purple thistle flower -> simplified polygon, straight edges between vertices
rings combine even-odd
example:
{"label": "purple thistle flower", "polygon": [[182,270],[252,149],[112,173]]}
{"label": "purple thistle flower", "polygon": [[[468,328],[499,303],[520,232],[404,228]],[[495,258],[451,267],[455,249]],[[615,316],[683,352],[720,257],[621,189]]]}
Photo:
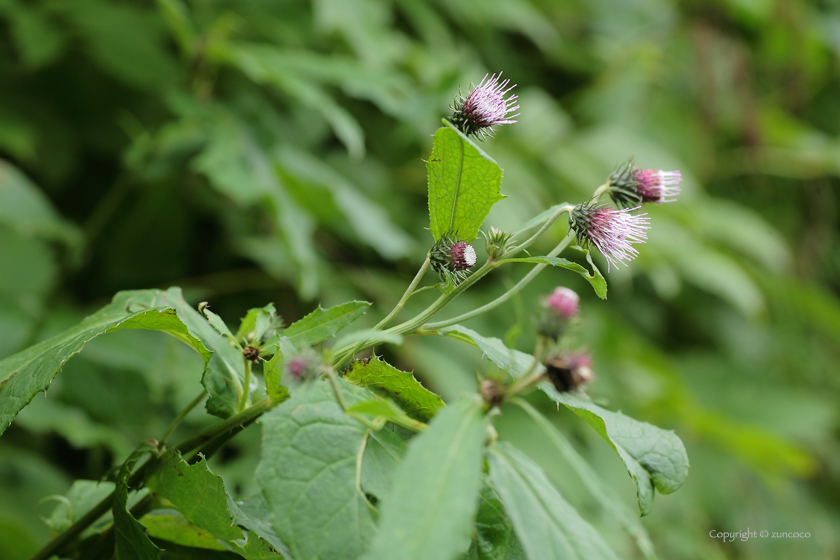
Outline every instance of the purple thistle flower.
{"label": "purple thistle flower", "polygon": [[460,92],[455,98],[452,119],[453,124],[466,135],[477,135],[482,141],[488,136],[492,137],[495,132],[494,126],[499,125],[516,123],[512,118],[520,114],[509,114],[519,109],[519,105],[514,105],[518,95],[513,95],[506,99],[504,96],[510,92],[516,85],[508,87],[509,79],[501,81],[501,71],[498,75],[494,74],[488,79],[489,74],[484,77],[478,86],[471,85],[471,89],[466,97]]}
{"label": "purple thistle flower", "polygon": [[594,244],[608,261],[608,272],[612,265],[618,266],[619,262],[625,265],[637,256],[638,252],[631,244],[645,242],[647,238],[645,230],[649,229],[649,219],[645,213],[636,215],[629,213],[640,207],[617,210],[601,204],[583,203],[574,208],[570,217],[570,226],[575,233],[578,244],[582,246]]}
{"label": "purple thistle flower", "polygon": [[453,244],[450,250],[450,258],[452,265],[455,270],[467,270],[474,266],[477,260],[477,256],[474,247],[464,241]]}
{"label": "purple thistle flower", "polygon": [[577,293],[570,289],[565,287],[558,287],[554,289],[553,293],[546,298],[546,304],[548,309],[554,312],[562,318],[567,319],[577,315],[579,304],[579,297]]}
{"label": "purple thistle flower", "polygon": [[636,179],[638,183],[636,191],[641,198],[641,203],[653,203],[657,204],[665,202],[673,202],[677,199],[667,197],[674,197],[680,194],[679,184],[681,180],[681,173],[678,171],[667,171],[648,169],[636,169]]}
{"label": "purple thistle flower", "polygon": [[656,204],[675,201],[675,197],[680,194],[679,184],[681,180],[681,173],[677,171],[667,171],[651,169],[638,169],[631,158],[610,175],[608,182],[610,195],[617,206],[624,208],[649,203]]}

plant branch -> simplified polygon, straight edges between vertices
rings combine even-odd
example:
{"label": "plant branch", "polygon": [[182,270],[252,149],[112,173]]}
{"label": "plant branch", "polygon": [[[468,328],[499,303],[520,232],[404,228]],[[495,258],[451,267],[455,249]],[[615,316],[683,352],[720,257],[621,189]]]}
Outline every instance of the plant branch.
{"label": "plant branch", "polygon": [[162,448],[165,443],[177,427],[192,410],[202,402],[207,395],[207,391],[203,391],[183,409],[170,424],[158,441],[158,447]]}

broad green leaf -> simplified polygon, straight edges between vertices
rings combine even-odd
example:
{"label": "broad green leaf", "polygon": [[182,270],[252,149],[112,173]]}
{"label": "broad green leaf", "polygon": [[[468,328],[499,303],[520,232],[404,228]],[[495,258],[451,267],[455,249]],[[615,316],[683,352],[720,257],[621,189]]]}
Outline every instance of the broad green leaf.
{"label": "broad green leaf", "polygon": [[371,304],[367,302],[351,301],[325,310],[319,306],[316,310],[291,325],[283,331],[282,335],[289,338],[292,344],[298,347],[316,344],[333,336],[339,331],[359,318]]}
{"label": "broad green leaf", "polygon": [[397,404],[411,417],[424,422],[428,422],[444,404],[439,396],[424,388],[411,373],[399,370],[374,355],[369,361],[355,361],[343,377],[355,385],[366,387],[378,395],[392,399]]}
{"label": "broad green leaf", "polygon": [[157,539],[161,539],[186,546],[215,550],[229,550],[226,546],[219,542],[218,538],[204,529],[192,523],[184,516],[175,514],[155,512],[144,516],[140,520],[141,524],[145,526],[149,536]]}
{"label": "broad green leaf", "polygon": [[406,441],[397,434],[393,425],[388,425],[380,431],[371,431],[366,445],[363,460],[361,478],[362,487],[366,493],[374,495],[380,502],[386,497],[390,490],[397,467],[401,464],[406,451],[407,445]]}
{"label": "broad green leaf", "polygon": [[476,522],[476,535],[470,550],[470,560],[507,560],[512,533],[512,526],[499,497],[489,480],[485,480],[481,490]]}
{"label": "broad green leaf", "polygon": [[616,518],[625,530],[631,537],[648,560],[655,560],[656,556],[649,535],[636,514],[629,508],[612,487],[602,480],[595,471],[577,452],[568,440],[546,417],[525,401],[520,401],[519,404],[546,434],[589,491],[608,512]]}
{"label": "broad green leaf", "polygon": [[619,560],[593,527],[583,519],[550,482],[542,469],[521,452],[505,442],[500,442],[491,448],[488,458],[490,469],[490,478],[500,497],[529,559],[554,560]]}
{"label": "broad green leaf", "polygon": [[591,273],[582,266],[574,262],[563,258],[542,256],[506,259],[504,262],[516,262],[548,265],[565,268],[576,272],[585,278],[592,286],[600,299],[606,299],[607,289],[606,281],[598,269],[594,264],[588,251],[586,251],[586,257],[592,268],[593,272]]}
{"label": "broad green leaf", "polygon": [[149,539],[144,526],[128,512],[128,490],[127,481],[136,463],[145,455],[156,450],[151,444],[143,443],[137,449],[121,467],[116,483],[113,500],[114,534],[115,549],[114,556],[115,560],[159,560],[161,550]]}
{"label": "broad green leaf", "polygon": [[[572,393],[560,393],[547,381],[538,387],[554,401],[567,407],[590,424],[613,448],[623,461],[636,486],[640,510],[643,516],[650,512],[654,495],[654,487],[664,494],[675,492],[684,482],[688,473],[689,463],[683,444],[673,431],[664,430],[648,423],[635,420],[620,413],[606,410]],[[457,325],[439,329],[439,333],[470,342],[481,350],[495,365],[515,378],[530,370],[534,360],[532,356],[506,347],[501,340],[482,336],[468,328]]]}
{"label": "broad green leaf", "polygon": [[227,494],[222,479],[211,472],[204,460],[191,465],[182,459],[179,454],[170,454],[149,478],[146,485],[155,495],[167,500],[192,523],[208,531],[219,538],[228,541],[242,538],[242,530],[232,526],[227,504]]}
{"label": "broad green leaf", "polygon": [[469,547],[481,484],[482,451],[487,434],[483,414],[482,402],[474,398],[465,398],[444,409],[433,419],[428,430],[413,439],[400,467],[396,472],[390,492],[382,502],[382,521],[370,551],[363,557],[367,560],[404,560],[447,559],[465,553]]}
{"label": "broad green leaf", "polygon": [[[325,560],[337,558],[356,558],[363,552],[374,532],[374,509],[367,501],[359,485],[358,469],[364,449],[367,430],[362,424],[346,415],[337,402],[332,386],[324,379],[303,386],[288,400],[262,417],[263,433],[262,459],[257,469],[256,477],[268,504],[272,528],[286,545],[295,560]],[[344,400],[350,406],[371,398],[370,392],[338,379]]]}
{"label": "broad green leaf", "polygon": [[473,241],[493,205],[504,198],[500,193],[502,169],[474,143],[451,125],[447,124],[436,132],[431,156],[427,162],[428,182],[428,199],[432,234],[436,241],[448,234],[468,242]]}
{"label": "broad green leaf", "polygon": [[55,376],[67,360],[82,350],[85,344],[100,335],[119,329],[140,329],[159,330],[172,335],[194,348],[208,362],[212,355],[201,339],[197,338],[190,322],[183,320],[172,304],[172,299],[180,297],[180,291],[174,289],[167,292],[158,290],[128,291],[118,293],[110,304],[84,320],[78,325],[8,358],[0,361],[0,419],[0,435],[4,432],[15,417],[32,399],[37,393],[46,391]]}
{"label": "broad green leaf", "polygon": [[258,536],[261,543],[267,543],[273,551],[277,551],[285,558],[291,558],[286,546],[277,536],[270,523],[270,509],[264,495],[260,493],[245,500],[235,502],[228,494],[228,507],[233,517],[233,522],[247,530],[248,542],[254,540],[254,536]]}

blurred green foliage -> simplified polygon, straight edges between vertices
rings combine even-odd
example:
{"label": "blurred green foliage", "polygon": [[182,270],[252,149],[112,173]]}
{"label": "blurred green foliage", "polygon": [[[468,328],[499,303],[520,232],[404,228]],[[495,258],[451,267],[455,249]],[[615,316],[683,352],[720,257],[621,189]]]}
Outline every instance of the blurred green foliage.
{"label": "blurred green foliage", "polygon": [[[424,162],[453,92],[500,69],[519,86],[521,122],[504,128],[484,149],[505,169],[501,193],[511,196],[494,207],[487,223],[511,230],[552,204],[584,200],[622,160],[633,154],[641,166],[683,171],[680,202],[651,209],[650,239],[630,268],[609,273],[609,300],[599,301],[583,278],[560,269],[548,270],[514,301],[466,325],[529,351],[539,295],[562,283],[582,294],[585,325],[579,340],[593,350],[598,380],[590,393],[611,408],[677,431],[687,446],[692,466],[687,484],[675,495],[660,496],[645,523],[661,558],[835,558],[840,552],[840,450],[837,405],[840,394],[840,255],[837,191],[840,169],[840,4],[832,0],[723,0],[671,3],[660,0],[487,0],[478,8],[469,0],[190,0],[0,0],[0,358],[74,324],[121,289],[182,286],[190,303],[210,300],[216,312],[234,322],[249,309],[272,301],[289,323],[314,308],[360,298],[375,302],[369,325],[393,306],[430,245]],[[0,440],[0,558],[25,558],[49,537],[53,503],[38,500],[67,491],[74,478],[98,479],[141,441],[157,435],[199,389],[202,360],[176,340],[150,332],[119,332],[96,340],[57,377],[48,398],[38,397]],[[524,413],[511,412],[501,422],[506,437],[539,461],[568,500],[628,559],[640,555]],[[387,353],[390,360],[450,399],[473,385],[478,355],[437,337],[421,337]],[[557,426],[630,504],[635,491],[611,448],[570,413],[561,413]],[[232,492],[252,494],[260,428],[253,426],[210,462]],[[485,280],[451,306],[446,314],[464,313],[504,291],[530,265],[516,265]],[[810,532],[810,539],[756,539],[723,543],[708,532],[748,529]],[[557,227],[541,247],[550,248],[564,233]],[[211,421],[197,412],[184,430]]]}

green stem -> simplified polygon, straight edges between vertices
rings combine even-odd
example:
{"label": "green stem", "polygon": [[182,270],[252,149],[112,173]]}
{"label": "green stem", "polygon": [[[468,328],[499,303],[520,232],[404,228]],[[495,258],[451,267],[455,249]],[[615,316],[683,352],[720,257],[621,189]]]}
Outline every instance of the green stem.
{"label": "green stem", "polygon": [[500,258],[510,258],[516,254],[526,249],[531,245],[550,228],[557,219],[564,213],[571,213],[574,208],[572,205],[567,205],[558,209],[546,222],[539,230],[528,239],[519,245],[504,253]]}
{"label": "green stem", "polygon": [[390,313],[375,326],[374,329],[380,329],[386,325],[402,310],[408,299],[414,295],[415,290],[430,266],[430,254],[427,254],[426,258],[416,275],[397,304]]}
{"label": "green stem", "polygon": [[[531,271],[509,290],[494,300],[484,305],[469,312],[450,319],[426,324],[424,328],[435,329],[459,323],[466,320],[491,310],[507,301],[520,291],[528,284],[545,268],[550,265],[544,264],[536,264]],[[574,237],[573,232],[570,231],[567,235],[547,256],[554,257],[558,255],[567,247]]]}
{"label": "green stem", "polygon": [[207,391],[202,391],[199,395],[184,408],[169,425],[163,435],[159,438],[158,443],[159,448],[162,448],[165,443],[177,427],[192,410],[202,402],[207,395]]}

